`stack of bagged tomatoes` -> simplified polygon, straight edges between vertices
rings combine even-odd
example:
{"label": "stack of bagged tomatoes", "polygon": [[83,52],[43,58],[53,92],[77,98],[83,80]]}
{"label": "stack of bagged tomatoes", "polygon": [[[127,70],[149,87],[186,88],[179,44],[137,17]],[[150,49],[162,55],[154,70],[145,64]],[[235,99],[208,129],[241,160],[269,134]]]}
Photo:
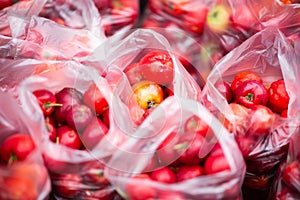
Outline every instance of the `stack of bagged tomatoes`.
{"label": "stack of bagged tomatoes", "polygon": [[[219,62],[208,78],[208,82],[203,90],[203,102],[221,121],[228,130],[233,134],[246,162],[246,175],[243,184],[242,190],[244,199],[270,199],[275,198],[277,184],[280,174],[280,167],[286,160],[288,156],[289,143],[291,136],[297,132],[297,109],[293,111],[293,107],[298,104],[294,97],[297,92],[297,88],[291,83],[297,78],[297,63],[293,48],[290,44],[288,39],[277,29],[273,28],[268,28],[256,34],[250,38]],[[269,55],[279,55],[272,57],[272,61],[269,60]],[[262,39],[268,34],[268,40]]]}
{"label": "stack of bagged tomatoes", "polygon": [[[68,0],[46,1],[34,0],[19,2],[1,11],[0,60],[0,119],[0,199],[208,199],[276,199],[299,198],[299,149],[297,143],[299,139],[299,103],[296,97],[300,94],[297,87],[299,60],[297,56],[299,34],[297,5],[289,1],[277,1],[258,3],[254,0],[242,2],[230,1],[203,2],[199,1],[149,0],[147,13],[153,13],[144,19],[142,27],[157,27],[153,30],[145,29],[122,32],[133,27],[137,21],[138,1],[116,0],[111,1],[99,0],[74,3]],[[277,18],[269,19],[271,7]],[[286,14],[296,17],[287,19]]]}
{"label": "stack of bagged tomatoes", "polygon": [[[215,1],[193,0],[149,0],[145,13],[142,18],[141,28],[149,28],[161,32],[170,40],[175,49],[177,48],[180,54],[185,55],[186,53],[196,55],[189,60],[201,59],[197,62],[201,66],[193,65],[201,73],[205,80],[208,74],[204,70],[210,71],[216,63],[220,59],[229,52],[242,43],[248,38],[267,27],[277,27],[289,37],[298,37],[299,29],[299,6],[298,2],[288,1],[271,0],[262,2],[255,0],[242,0],[244,1],[229,0],[223,1],[219,0]],[[188,40],[196,41],[200,45],[192,47]],[[180,35],[186,35],[183,41]],[[184,49],[179,47],[185,46]]]}

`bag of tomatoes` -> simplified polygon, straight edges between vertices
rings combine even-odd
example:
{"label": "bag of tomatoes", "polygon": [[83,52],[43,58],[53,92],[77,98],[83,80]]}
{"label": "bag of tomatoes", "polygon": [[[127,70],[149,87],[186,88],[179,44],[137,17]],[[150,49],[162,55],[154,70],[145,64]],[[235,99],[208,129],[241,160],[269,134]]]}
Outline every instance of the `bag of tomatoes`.
{"label": "bag of tomatoes", "polygon": [[165,36],[169,41],[174,52],[181,56],[180,60],[182,63],[193,76],[199,74],[203,77],[200,80],[201,86],[203,86],[210,71],[214,65],[225,53],[218,39],[218,38],[206,31],[205,25],[210,3],[199,0],[183,0],[179,1],[169,0],[149,0],[144,14],[141,18],[141,22],[139,27],[144,28],[151,29]]}
{"label": "bag of tomatoes", "polygon": [[139,0],[93,0],[93,1],[99,12],[101,17],[101,25],[105,32],[106,36],[110,36],[135,28],[138,22],[139,18]]}
{"label": "bag of tomatoes", "polygon": [[98,70],[108,81],[112,87],[114,92],[128,108],[129,116],[129,120],[139,126],[145,118],[166,99],[170,96],[176,96],[189,99],[199,100],[201,89],[193,78],[182,65],[178,58],[180,56],[173,51],[165,37],[151,30],[140,29],[129,33],[125,37],[117,35],[110,37],[100,46],[95,51],[87,60],[86,64]]}
{"label": "bag of tomatoes", "polygon": [[7,40],[12,39],[8,41],[11,45],[1,51],[9,51],[9,53],[14,54],[14,58],[24,57],[45,60],[82,60],[92,52],[93,52],[95,48],[103,42],[106,38],[103,33],[101,36],[97,36],[88,30],[82,29],[75,29],[60,25],[48,19],[36,16],[24,19],[23,17],[13,16],[10,19],[10,25],[17,24],[20,26],[12,30],[13,38],[8,37]]}
{"label": "bag of tomatoes", "polygon": [[[118,98],[114,97],[109,85],[105,79],[99,76],[95,70],[90,69],[85,66],[73,61],[55,61],[46,63],[56,67],[52,70],[46,70],[24,79],[17,87],[17,93],[23,109],[27,114],[34,113],[42,116],[43,120],[39,125],[39,132],[42,138],[41,145],[44,162],[50,174],[52,183],[52,195],[56,198],[60,198],[75,199],[73,198],[88,199],[111,198],[116,196],[114,188],[103,174],[105,164],[117,147],[126,140],[126,136],[121,130],[123,129],[122,124],[128,117],[122,111],[122,104],[113,106],[111,101],[118,102]],[[22,68],[13,66],[16,70],[11,74],[21,74],[29,71],[34,74],[36,69],[34,65],[26,66],[26,60]],[[113,116],[118,114],[118,118]],[[122,119],[122,123],[117,121]]]}
{"label": "bag of tomatoes", "polygon": [[131,134],[131,138],[114,153],[105,170],[105,174],[116,188],[120,195],[126,199],[134,200],[141,199],[239,199],[241,194],[241,188],[245,171],[245,163],[236,143],[233,138],[217,119],[202,105],[198,102],[190,99],[184,99],[173,96],[161,103],[160,108],[154,110],[151,117],[146,118],[143,124],[141,124],[135,132]]}
{"label": "bag of tomatoes", "polygon": [[[296,130],[294,134],[291,139],[289,147],[289,153],[288,157],[287,162],[282,164],[281,170],[280,179],[278,183],[277,194],[276,199],[280,200],[287,199],[299,199],[300,197],[300,181],[299,183],[300,177],[300,148],[299,144],[298,144],[300,140],[299,121],[299,114],[298,114],[297,115],[296,120],[294,124]],[[294,49],[296,54],[298,66],[300,66],[300,41],[298,37],[294,42]],[[300,91],[296,90],[297,93],[294,95],[298,96]],[[299,108],[294,110],[296,111],[294,112],[299,113]],[[298,71],[297,77],[299,77],[299,73]]]}
{"label": "bag of tomatoes", "polygon": [[202,94],[203,102],[211,112],[215,114],[229,131],[234,135],[246,162],[247,170],[243,186],[243,193],[244,199],[270,199],[274,198],[276,188],[274,187],[278,178],[279,166],[286,160],[288,151],[289,139],[295,133],[294,119],[296,116],[298,108],[298,104],[296,100],[297,89],[296,82],[298,78],[296,58],[291,45],[279,29],[275,28],[268,28],[256,34],[247,40],[241,45],[232,51],[216,64],[209,77]]}
{"label": "bag of tomatoes", "polygon": [[[166,32],[169,32],[168,37],[173,39],[173,46],[184,46],[187,48],[181,52],[184,53],[191,50],[184,40],[176,39],[176,36],[181,32],[178,30],[184,30],[185,34],[190,36],[202,46],[194,53],[197,59],[200,51],[201,61],[212,68],[217,61],[252,35],[265,28],[274,26],[280,28],[287,36],[299,32],[300,16],[299,12],[300,6],[297,4],[284,5],[280,0],[270,0],[266,1],[254,0],[219,0],[215,1],[209,0],[149,0],[147,9],[142,19],[141,27],[146,28],[151,28],[155,30],[160,29],[166,29]],[[204,66],[194,66],[199,69]]]}
{"label": "bag of tomatoes", "polygon": [[33,112],[31,118],[23,112],[20,105],[11,93],[0,91],[0,108],[1,112],[0,117],[0,199],[47,199],[49,196],[51,188],[50,178],[46,167],[44,166],[42,158],[40,142],[40,133],[37,128],[37,124],[41,123],[42,117],[34,114]]}
{"label": "bag of tomatoes", "polygon": [[88,30],[96,36],[101,36],[102,32],[100,22],[101,18],[97,9],[93,1],[94,0],[89,0],[77,2],[70,0],[57,0],[53,1],[47,0],[35,0],[35,3],[41,5],[41,9],[36,11],[35,15],[37,15],[51,20],[61,25],[75,29],[83,29]]}

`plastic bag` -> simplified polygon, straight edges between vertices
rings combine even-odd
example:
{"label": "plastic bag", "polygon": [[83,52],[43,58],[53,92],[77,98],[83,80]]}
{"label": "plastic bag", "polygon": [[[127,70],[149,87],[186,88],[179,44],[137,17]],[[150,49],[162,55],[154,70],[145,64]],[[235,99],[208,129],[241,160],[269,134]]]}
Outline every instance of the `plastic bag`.
{"label": "plastic bag", "polygon": [[9,16],[12,15],[17,15],[23,18],[26,18],[36,14],[37,11],[41,9],[41,6],[43,1],[41,0],[40,3],[35,3],[35,1],[33,0],[28,0],[24,1],[19,1],[10,6],[5,8],[5,9],[0,10],[0,34],[3,35],[7,36],[11,36],[11,28],[16,29],[16,27],[19,25],[15,24],[12,27],[9,23]]}
{"label": "plastic bag", "polygon": [[[235,133],[236,139],[243,153],[247,166],[247,170],[243,189],[244,195],[244,199],[273,199],[276,188],[273,188],[276,184],[279,167],[286,160],[289,142],[290,137],[294,134],[295,128],[293,119],[298,111],[297,94],[297,88],[296,84],[298,67],[297,67],[295,55],[293,52],[292,47],[282,33],[277,28],[268,28],[256,34],[228,54],[219,62],[215,66],[208,78],[207,84],[203,90],[203,102],[212,112],[218,116],[223,115],[231,123],[233,127],[231,131]],[[257,136],[247,134],[247,130],[251,130],[251,120],[247,120],[239,115],[238,110],[235,110],[226,100],[225,93],[216,87],[223,82],[231,83],[236,75],[240,72],[246,71],[253,72],[260,76],[263,81],[263,84],[269,86],[272,82],[282,78],[284,80],[286,89],[290,99],[288,105],[288,119],[276,115],[276,119],[266,135]],[[240,116],[243,121],[239,123]],[[265,114],[259,119],[264,119]],[[252,123],[260,123],[258,121]],[[226,120],[222,122],[226,123]]]}
{"label": "plastic bag", "polygon": [[[283,163],[281,167],[281,171],[278,183],[276,199],[278,200],[289,199],[287,198],[294,199],[299,199],[300,197],[299,177],[300,167],[300,149],[298,143],[300,139],[299,124],[299,114],[295,115],[297,116],[294,125],[295,125],[297,129],[293,136],[292,136],[289,147],[289,154],[286,163]],[[297,61],[298,67],[300,63],[300,42],[299,38],[296,38],[293,43],[295,53],[296,53]],[[296,72],[296,76],[299,77],[299,71]],[[299,92],[299,90],[295,91],[298,92],[296,95],[297,97]],[[298,113],[299,113],[299,110],[294,111]]]}
{"label": "plastic bag", "polygon": [[[88,198],[92,199],[109,198],[116,196],[114,188],[103,175],[103,170],[106,160],[110,157],[117,145],[125,141],[125,136],[121,133],[122,126],[116,122],[119,119],[123,121],[128,117],[118,111],[118,117],[113,117],[116,109],[122,110],[122,105],[113,105],[109,111],[109,129],[105,136],[99,124],[95,124],[93,129],[85,134],[81,132],[80,139],[83,144],[82,149],[72,149],[61,144],[51,141],[48,133],[49,127],[33,92],[39,89],[47,89],[54,93],[68,87],[74,88],[83,94],[93,83],[97,86],[104,96],[109,104],[111,105],[112,99],[117,102],[117,98],[113,98],[109,85],[94,71],[90,71],[87,67],[73,61],[59,62],[50,62],[46,64],[40,61],[28,60],[17,60],[7,68],[4,72],[15,75],[10,78],[4,75],[1,81],[1,85],[6,85],[7,90],[13,90],[23,109],[26,114],[34,116],[43,117],[43,121],[36,126],[42,140],[41,145],[44,162],[50,174],[53,187],[52,195],[56,198]],[[36,63],[47,65],[55,65],[55,70],[48,70],[44,71],[38,75],[34,75],[37,66]],[[95,113],[93,119],[90,123],[92,124],[95,118]],[[11,84],[10,80],[15,82]],[[91,146],[86,145],[93,143]]]}
{"label": "plastic bag", "polygon": [[[117,191],[126,199],[180,199],[239,199],[241,189],[241,185],[244,177],[245,165],[240,151],[234,140],[218,120],[213,117],[201,104],[193,100],[177,98],[173,96],[162,102],[159,109],[155,109],[152,114],[152,119],[146,118],[143,124],[133,133],[131,138],[115,153],[105,169],[105,173],[111,182],[117,187]],[[179,180],[179,169],[182,167],[200,167],[206,158],[209,159],[209,153],[216,145],[217,142],[221,148],[225,160],[216,164],[216,168],[227,163],[227,168],[214,173],[209,173],[205,166],[205,174],[198,176],[190,177],[186,179]],[[177,173],[172,181],[160,182],[156,179],[147,177],[152,176],[155,171],[167,167]],[[210,127],[203,132],[203,137],[186,126],[186,122],[196,117]],[[189,148],[200,141],[199,137],[203,138],[201,146],[192,147],[195,151],[195,157],[184,161],[180,159],[182,154],[178,155],[174,152],[179,152],[182,145],[186,143],[189,147],[183,148],[183,152],[192,150]],[[168,177],[168,173],[161,174],[162,177]],[[197,162],[188,164],[185,162],[193,162]],[[194,128],[198,125],[194,124]],[[176,178],[178,182],[174,181]]]}
{"label": "plastic bag", "polygon": [[100,22],[101,18],[93,1],[89,0],[82,2],[75,2],[71,0],[64,0],[60,1],[52,0],[44,1],[46,0],[35,0],[35,4],[40,4],[43,6],[41,10],[37,10],[36,15],[53,20],[57,23],[74,29],[84,29],[88,30],[97,37],[101,36],[102,32]]}
{"label": "plastic bag", "polygon": [[93,52],[95,48],[101,44],[106,38],[104,35],[96,37],[92,32],[82,29],[74,29],[62,26],[50,20],[43,18],[35,16],[32,17],[28,20],[15,16],[11,16],[10,21],[11,24],[19,24],[19,26],[24,28],[12,30],[13,37],[24,41],[25,42],[20,41],[17,45],[16,50],[16,56],[22,56],[24,50],[26,53],[26,48],[31,48],[26,46],[26,42],[30,47],[31,43],[38,45],[37,50],[32,50],[34,54],[31,58],[35,58],[45,60],[82,60],[92,52]]}
{"label": "plastic bag", "polygon": [[[151,30],[140,29],[122,36],[120,35],[116,35],[111,37],[95,50],[95,52],[87,59],[86,64],[98,70],[108,81],[112,87],[115,94],[120,97],[124,104],[128,106],[131,118],[134,123],[140,124],[144,115],[154,107],[159,106],[159,103],[152,106],[150,104],[148,109],[141,109],[135,106],[135,102],[131,103],[132,97],[137,86],[144,81],[149,81],[158,85],[164,90],[164,94],[167,93],[183,98],[198,100],[201,92],[201,90],[199,86],[182,65],[177,58],[181,55],[176,54],[170,46],[167,40],[161,35]],[[162,95],[154,95],[154,97],[158,97],[165,100],[169,95],[167,94],[160,97]]]}
{"label": "plastic bag", "polygon": [[[3,148],[8,138],[22,134],[22,136],[30,136],[34,143],[34,147],[30,148],[30,152],[26,152],[28,142],[23,148],[16,151],[12,150],[10,151],[15,152],[15,157],[10,156],[8,162],[4,162],[2,152],[5,151],[1,149],[0,180],[0,186],[1,190],[0,195],[0,199],[38,199],[40,200],[48,198],[51,190],[50,178],[47,170],[43,163],[40,144],[41,138],[37,128],[41,121],[41,117],[34,114],[33,112],[31,116],[26,115],[17,101],[10,93],[0,91],[1,101],[0,107],[1,111],[0,118],[0,143],[2,148]],[[15,147],[9,147],[12,149]]]}
{"label": "plastic bag", "polygon": [[[215,63],[221,58],[233,49],[238,46],[248,38],[267,27],[277,27],[288,36],[298,31],[299,27],[299,4],[285,5],[278,0],[272,0],[263,2],[254,0],[245,0],[241,1],[229,0],[207,1],[201,0],[181,1],[165,0],[161,1],[155,0],[149,0],[147,9],[144,15],[140,27],[157,29],[157,27],[169,30],[168,37],[172,38],[174,33],[178,30],[184,30],[184,33],[199,43],[201,47],[192,52],[196,59],[201,57],[199,66],[196,61],[194,66],[206,80],[207,76],[204,69],[212,69]],[[172,39],[173,46],[184,46],[184,50],[180,50],[183,54],[191,50],[184,40]]]}
{"label": "plastic bag", "polygon": [[113,1],[105,0],[93,0],[101,16],[101,24],[107,36],[112,36],[113,34],[117,34],[121,32],[127,31],[136,27],[138,21],[139,15],[139,0],[111,0]]}
{"label": "plastic bag", "polygon": [[[165,36],[169,41],[172,48],[177,54],[182,56],[181,62],[193,76],[197,77],[196,79],[200,84],[202,88],[205,83],[206,79],[210,71],[214,65],[225,53],[221,46],[220,42],[212,35],[203,33],[204,22],[207,10],[201,1],[183,1],[178,3],[170,1],[162,1],[150,0],[144,14],[141,18],[140,27],[151,29]],[[174,6],[174,13],[172,14],[172,6]],[[197,14],[193,11],[197,10]]]}

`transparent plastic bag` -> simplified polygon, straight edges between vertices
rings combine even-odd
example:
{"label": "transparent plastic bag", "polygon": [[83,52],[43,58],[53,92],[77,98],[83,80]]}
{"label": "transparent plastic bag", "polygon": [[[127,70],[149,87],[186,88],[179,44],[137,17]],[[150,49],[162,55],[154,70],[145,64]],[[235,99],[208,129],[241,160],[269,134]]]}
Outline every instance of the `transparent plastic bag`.
{"label": "transparent plastic bag", "polygon": [[5,9],[0,10],[0,34],[3,35],[7,36],[11,36],[11,28],[16,29],[16,27],[19,25],[15,24],[12,27],[9,23],[9,19],[10,15],[17,15],[23,18],[26,18],[31,16],[37,13],[41,8],[43,0],[36,4],[34,0],[27,0],[25,1],[19,1],[10,6],[5,8]]}
{"label": "transparent plastic bag", "polygon": [[[110,106],[113,99],[116,103],[118,98],[113,98],[111,90],[105,79],[99,76],[98,73],[74,61],[64,61],[66,62],[55,61],[44,63],[40,61],[32,60],[16,60],[13,65],[9,59],[10,67],[3,71],[15,76],[11,77],[3,76],[1,84],[8,91],[13,91],[21,106],[25,113],[31,116],[36,116],[44,120],[36,125],[41,138],[41,149],[45,165],[49,171],[53,187],[52,195],[58,198],[89,198],[93,199],[104,198],[112,198],[112,196],[116,196],[114,188],[103,175],[103,171],[106,161],[112,154],[117,145],[125,141],[125,136],[121,131],[122,127],[116,121],[119,119],[125,121],[128,115],[118,113],[118,118],[113,117],[116,109],[122,110],[122,105],[117,105],[111,106],[108,113],[109,123],[109,128],[106,134],[100,125],[96,124],[93,129],[86,133],[81,131],[80,140],[83,144],[81,149],[73,149],[63,145],[57,140],[51,141],[49,135],[49,127],[33,92],[39,89],[46,89],[54,93],[59,91],[64,88],[74,88],[83,94],[93,83],[100,90]],[[45,65],[55,65],[55,70],[48,70],[35,74],[37,68]],[[93,112],[93,120],[89,122],[92,124],[96,116]],[[76,128],[79,126],[75,123]]]}
{"label": "transparent plastic bag", "polygon": [[[286,163],[283,163],[281,167],[281,171],[278,182],[276,199],[278,200],[289,199],[299,199],[300,197],[299,177],[300,167],[300,148],[298,144],[299,139],[300,141],[299,120],[299,109],[295,111],[296,115],[296,119],[294,125],[297,128],[295,133],[294,134],[291,138],[288,157]],[[296,38],[293,43],[294,50],[296,54],[298,67],[300,63],[300,47],[299,38]],[[297,71],[295,75],[299,78],[299,71]],[[296,96],[300,95],[299,94],[299,90],[296,90]]]}
{"label": "transparent plastic bag", "polygon": [[[206,69],[212,69],[215,63],[221,58],[254,34],[262,30],[267,27],[278,27],[285,35],[290,36],[299,30],[299,4],[285,5],[278,0],[263,1],[251,0],[236,1],[234,0],[220,0],[216,1],[202,0],[184,0],[180,1],[168,0],[148,0],[148,6],[142,19],[140,27],[149,28],[156,30],[162,29],[166,29],[166,37],[170,38],[173,46],[182,46],[185,48],[179,50],[183,55],[187,52],[195,56],[195,60],[192,64],[203,77],[205,82],[207,77]],[[184,40],[177,39],[173,35],[182,30],[189,38],[192,38],[200,44],[193,52]]]}
{"label": "transparent plastic bag", "polygon": [[81,30],[73,29],[61,26],[50,20],[39,17],[31,17],[30,20],[26,20],[17,16],[10,16],[10,24],[17,24],[21,27],[12,30],[13,37],[0,35],[0,57],[3,58],[20,59],[25,58],[42,60],[46,62],[49,60],[73,60],[82,61],[99,45],[107,38],[105,36],[97,37],[87,30]]}
{"label": "transparent plastic bag", "polygon": [[[291,46],[284,35],[276,28],[267,28],[251,37],[242,44],[227,55],[219,62],[216,65],[209,76],[206,86],[204,87],[202,95],[204,104],[225,123],[224,118],[230,121],[232,131],[235,135],[236,140],[242,151],[246,162],[247,168],[243,189],[244,195],[244,199],[273,199],[276,191],[275,185],[278,178],[279,167],[287,159],[288,147],[290,138],[294,133],[296,129],[294,120],[299,107],[296,99],[297,89],[296,83],[297,77],[297,67],[296,58]],[[287,93],[290,99],[288,105],[288,118],[280,117],[277,113],[274,123],[270,124],[270,128],[266,135],[255,136],[255,134],[250,134],[248,130],[252,130],[252,123],[257,123],[267,115],[261,115],[260,118],[253,118],[258,121],[251,121],[250,118],[244,118],[239,115],[239,109],[235,110],[226,100],[225,93],[216,87],[223,82],[231,84],[235,76],[239,73],[247,71],[253,72],[260,76],[264,85],[268,86],[273,82],[280,79],[284,80]],[[251,112],[248,109],[246,116]]]}
{"label": "transparent plastic bag", "polygon": [[106,36],[110,36],[135,28],[138,22],[139,14],[139,0],[110,0],[112,1],[104,0],[93,0],[101,16],[101,24],[105,32]]}
{"label": "transparent plastic bag", "polygon": [[[0,186],[1,190],[0,195],[0,199],[38,199],[40,200],[48,198],[51,190],[50,178],[47,170],[43,163],[40,144],[41,140],[40,133],[37,128],[41,122],[41,118],[33,113],[30,117],[24,113],[18,101],[10,93],[0,91],[1,103],[0,107],[1,111],[0,118],[0,140],[1,148],[10,148],[12,153],[7,163],[5,159],[3,161],[5,155],[1,154],[6,150],[1,149],[0,180]],[[13,146],[8,147],[6,143],[7,139],[13,136],[26,136],[30,135],[30,137],[34,143],[34,147],[30,148],[30,152],[27,151],[27,144],[20,142],[23,137],[19,137],[19,144],[25,146],[20,146],[18,150],[15,151]],[[13,141],[17,142],[17,138]]]}
{"label": "transparent plastic bag", "polygon": [[47,0],[49,1],[41,0],[35,0],[35,3],[43,5],[42,9],[37,12],[36,15],[53,20],[57,23],[74,29],[84,29],[88,30],[97,37],[101,36],[102,32],[100,22],[101,18],[93,1],[91,0],[76,2],[69,0]]}
{"label": "transparent plastic bag", "polygon": [[[245,169],[245,165],[240,151],[234,140],[217,119],[212,116],[201,104],[193,100],[177,98],[173,96],[161,103],[160,107],[156,109],[150,114],[151,118],[146,118],[143,124],[132,134],[130,139],[116,151],[106,167],[105,172],[108,178],[116,187],[118,192],[126,199],[180,199],[239,199],[241,194],[241,185],[244,177]],[[206,174],[189,178],[179,181],[179,167],[200,167],[202,163],[207,161],[211,151],[215,147],[218,142],[224,154],[221,153],[224,160],[216,166],[227,164],[227,170],[224,169],[214,173],[209,173],[205,166]],[[170,182],[160,182],[153,178],[149,178],[154,171],[167,167],[176,173],[178,182],[174,181]],[[193,117],[197,117],[209,126],[209,130],[204,131],[202,136],[186,127],[186,122]],[[180,148],[183,147],[182,144],[187,144],[187,149],[183,148],[183,152],[191,150],[190,147],[199,142],[200,137],[203,139],[201,145],[196,147],[195,156],[192,160],[185,160],[185,162],[196,162],[192,164],[183,163],[181,153],[178,155],[174,152],[181,152]],[[166,172],[162,177],[169,175]]]}
{"label": "transparent plastic bag", "polygon": [[[165,99],[171,95],[177,96],[183,98],[199,100],[201,89],[193,78],[182,65],[178,59],[180,55],[176,54],[170,46],[167,40],[162,35],[151,30],[141,29],[126,34],[112,36],[96,49],[94,53],[86,60],[86,64],[98,70],[108,81],[112,87],[115,94],[120,97],[123,103],[128,106],[131,119],[134,123],[139,124],[144,117],[144,114],[152,109],[141,109],[133,103],[133,107],[131,102],[135,89],[139,84],[147,81],[158,85],[165,92],[161,99]],[[159,105],[159,103],[153,106],[149,105],[152,108]],[[158,95],[154,97],[161,96],[162,95]]]}

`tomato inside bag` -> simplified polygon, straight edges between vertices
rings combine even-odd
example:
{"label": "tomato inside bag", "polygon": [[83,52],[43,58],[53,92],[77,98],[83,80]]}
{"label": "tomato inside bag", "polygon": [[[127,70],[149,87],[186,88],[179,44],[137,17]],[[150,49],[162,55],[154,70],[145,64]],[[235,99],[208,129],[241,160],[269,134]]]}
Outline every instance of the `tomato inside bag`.
{"label": "tomato inside bag", "polygon": [[[244,176],[245,168],[241,153],[233,139],[223,126],[201,105],[195,101],[191,100],[170,97],[161,104],[159,109],[154,110],[144,122],[131,136],[127,143],[121,146],[119,150],[113,156],[106,168],[105,173],[111,182],[118,188],[117,190],[123,197],[133,199],[172,197],[182,199],[238,199],[240,195],[242,181]],[[194,120],[198,121],[199,126],[188,126],[195,124]],[[172,109],[168,108],[172,105]]]}
{"label": "tomato inside bag", "polygon": [[[49,197],[51,190],[51,186],[50,177],[42,159],[40,140],[41,138],[37,130],[38,125],[42,119],[35,115],[30,117],[26,115],[21,108],[19,103],[11,93],[0,91],[1,101],[1,111],[0,122],[1,132],[0,143],[0,186],[1,190],[0,197],[2,199],[19,199],[23,198],[34,199],[44,199]],[[20,113],[17,116],[16,113]]]}
{"label": "tomato inside bag", "polygon": [[184,98],[199,100],[201,89],[197,83],[184,67],[179,60],[180,55],[174,52],[167,39],[162,35],[151,30],[140,29],[120,35],[115,35],[111,37],[96,49],[92,55],[83,63],[94,68],[107,79],[109,83],[112,87],[115,94],[119,96],[123,103],[128,106],[129,115],[131,120],[137,126],[141,124],[143,120],[147,115],[160,106],[158,105],[170,96],[176,96]]}
{"label": "tomato inside bag", "polygon": [[[297,108],[295,80],[297,80],[297,68],[296,57],[292,50],[292,47],[284,35],[277,28],[267,28],[251,37],[241,45],[232,51],[218,63],[216,65],[209,76],[207,84],[203,90],[203,102],[221,121],[234,135],[246,161],[247,169],[243,188],[244,198],[273,198],[275,194],[274,186],[278,178],[279,167],[287,158],[289,142],[297,127],[294,126]],[[288,116],[284,117],[270,106],[270,99],[274,98],[273,94],[269,91],[273,88],[272,83],[282,79],[284,80],[285,95],[288,95],[289,99],[287,110]],[[225,82],[232,86],[234,80],[238,79],[242,81],[234,93],[235,99],[229,103],[226,97],[226,90],[220,90],[217,86],[221,83]],[[263,93],[257,92],[263,90],[268,92],[263,94],[269,99],[266,105],[256,102],[252,107],[242,103],[249,101],[253,103],[256,96]],[[247,77],[246,73],[254,73],[260,77],[262,82]],[[249,87],[252,83],[255,87]],[[246,94],[240,92],[244,90]],[[251,88],[256,88],[256,90],[250,89]]]}
{"label": "tomato inside bag", "polygon": [[[127,113],[119,114],[113,108],[124,110],[123,104],[112,106],[112,100],[119,102],[113,95],[111,89],[106,80],[93,70],[74,61],[50,61],[46,63],[38,60],[15,60],[17,61],[8,60],[7,63],[10,63],[10,72],[20,78],[18,81],[13,78],[6,77],[0,82],[7,86],[6,90],[12,92],[17,98],[23,111],[33,117],[37,117],[43,121],[36,124],[41,145],[41,154],[46,167],[50,174],[52,185],[53,186],[51,194],[59,198],[73,198],[78,195],[82,198],[112,198],[117,195],[114,188],[105,176],[103,172],[105,164],[117,147],[125,141],[127,136],[121,131],[124,129],[117,120],[127,121]],[[36,69],[42,65],[56,65],[55,70],[46,70],[36,74]],[[51,98],[51,102],[47,102],[41,103],[45,97],[40,94],[44,94],[52,93],[56,98],[56,102]],[[44,107],[52,106],[55,108],[53,113],[45,113]],[[55,130],[54,139],[51,137],[53,129]],[[99,99],[107,102],[98,104]],[[129,131],[128,124],[124,124]],[[118,115],[119,118],[112,117]]]}
{"label": "tomato inside bag", "polygon": [[[245,0],[241,1],[229,0],[207,1],[203,0],[181,0],[177,1],[171,0],[149,0],[141,21],[140,27],[154,30],[160,32],[164,32],[165,37],[169,38],[173,46],[177,48],[181,55],[185,55],[187,52],[194,62],[190,63],[202,74],[205,83],[209,72],[220,59],[236,47],[243,43],[247,39],[256,33],[268,27],[278,27],[287,37],[299,32],[299,4],[284,4],[279,0],[272,0],[263,2],[255,0]],[[198,45],[193,49],[188,41],[195,41]]]}

